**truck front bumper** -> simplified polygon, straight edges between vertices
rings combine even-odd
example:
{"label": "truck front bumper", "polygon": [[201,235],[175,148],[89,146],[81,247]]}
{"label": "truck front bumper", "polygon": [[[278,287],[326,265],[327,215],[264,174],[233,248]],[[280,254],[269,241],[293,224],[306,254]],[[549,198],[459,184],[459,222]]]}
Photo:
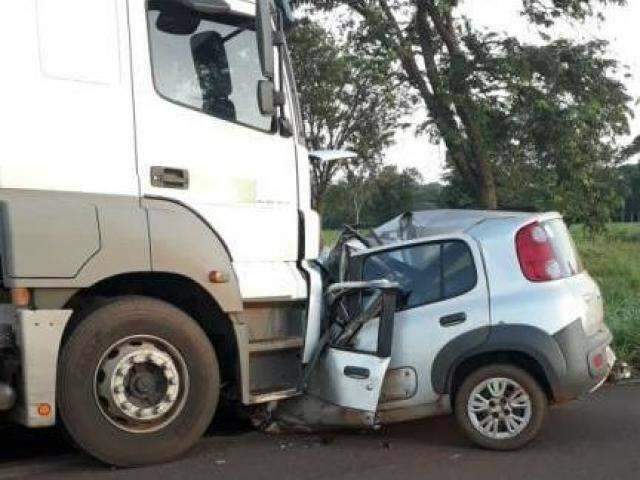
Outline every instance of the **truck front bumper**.
{"label": "truck front bumper", "polygon": [[613,338],[609,329],[603,323],[598,331],[591,335],[586,335],[581,320],[577,320],[552,336],[559,346],[565,360],[565,367],[554,381],[552,386],[555,402],[562,402],[576,399],[594,391],[605,382],[615,362],[616,358],[614,353],[610,346]]}

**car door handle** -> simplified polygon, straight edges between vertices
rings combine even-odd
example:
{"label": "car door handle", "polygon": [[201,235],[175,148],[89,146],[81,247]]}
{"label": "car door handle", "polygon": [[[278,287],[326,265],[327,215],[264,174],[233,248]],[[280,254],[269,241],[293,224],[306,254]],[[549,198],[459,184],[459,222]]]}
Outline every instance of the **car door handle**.
{"label": "car door handle", "polygon": [[439,321],[441,326],[451,326],[460,324],[466,321],[467,317],[465,312],[459,312],[454,314],[448,315],[441,317]]}
{"label": "car door handle", "polygon": [[368,379],[370,376],[370,370],[366,368],[353,366],[345,366],[344,371],[343,370],[345,376],[355,379],[362,380]]}
{"label": "car door handle", "polygon": [[164,188],[184,189],[188,189],[189,185],[189,174],[188,170],[176,168],[152,166],[151,169],[151,185],[155,187]]}

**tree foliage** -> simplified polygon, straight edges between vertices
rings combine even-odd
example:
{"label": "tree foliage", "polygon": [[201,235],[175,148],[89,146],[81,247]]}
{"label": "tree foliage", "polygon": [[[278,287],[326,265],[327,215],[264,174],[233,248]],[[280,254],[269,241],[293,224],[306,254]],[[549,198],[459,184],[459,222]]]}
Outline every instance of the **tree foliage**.
{"label": "tree foliage", "polygon": [[[616,68],[616,62],[605,57],[605,42],[595,41],[577,45],[564,40],[534,47],[520,44],[512,39],[502,46],[508,51],[503,55],[510,61],[492,65],[491,75],[505,86],[506,105],[500,105],[493,110],[492,124],[494,153],[493,164],[497,175],[495,188],[502,208],[553,209],[561,210],[570,221],[583,222],[593,230],[599,229],[616,211],[620,202],[615,186],[615,160],[619,154],[618,137],[628,133],[629,99],[622,84],[609,73]],[[511,81],[513,69],[517,72],[516,81]]]}
{"label": "tree foliage", "polygon": [[324,224],[325,228],[339,228],[345,224],[364,226],[376,226],[404,211],[428,207],[425,203],[425,196],[432,198],[434,187],[425,192],[420,173],[416,170],[410,168],[400,171],[396,166],[388,165],[366,179],[360,190],[353,188],[353,184],[345,179],[337,182],[329,187],[326,197]]}
{"label": "tree foliage", "polygon": [[358,153],[357,166],[350,163],[328,163],[312,162],[312,182],[315,206],[320,209],[326,189],[339,172],[363,170],[365,174],[378,168],[384,150],[393,143],[396,130],[402,126],[401,119],[408,106],[403,96],[403,88],[394,77],[392,55],[386,49],[372,48],[357,29],[347,32],[345,38],[341,39],[308,19],[304,19],[290,33],[288,39],[291,47],[292,59],[297,78],[303,119],[305,123],[307,145],[310,150],[329,149],[348,149]]}
{"label": "tree foliage", "polygon": [[312,0],[315,6],[326,10],[344,5],[358,16],[361,27],[378,48],[394,53],[404,80],[420,97],[429,119],[422,128],[433,140],[445,142],[449,155],[449,166],[471,204],[486,208],[503,207],[522,184],[511,184],[512,179],[525,183],[529,189],[544,188],[545,203],[564,209],[575,209],[576,196],[585,211],[572,213],[578,219],[604,218],[609,210],[600,206],[610,196],[599,179],[606,177],[620,149],[616,137],[628,133],[629,99],[623,84],[617,80],[618,62],[607,57],[605,41],[578,42],[552,39],[546,30],[560,20],[578,22],[602,13],[600,8],[610,4],[623,5],[625,0],[521,0],[521,14],[541,31],[540,44],[524,44],[515,37],[475,28],[473,20],[462,15],[459,0]]}
{"label": "tree foliage", "polygon": [[628,159],[640,154],[640,134],[627,146],[623,149],[623,158]]}
{"label": "tree foliage", "polygon": [[566,17],[576,20],[584,20],[595,15],[604,20],[602,12],[598,10],[598,7],[610,5],[617,5],[619,6],[627,4],[627,0],[523,0],[523,15],[527,16],[532,23],[548,27],[553,26],[556,21],[561,18]]}
{"label": "tree foliage", "polygon": [[640,164],[628,164],[620,167],[618,173],[618,186],[620,193],[624,200],[619,220],[627,222],[631,221],[634,222],[640,221]]}

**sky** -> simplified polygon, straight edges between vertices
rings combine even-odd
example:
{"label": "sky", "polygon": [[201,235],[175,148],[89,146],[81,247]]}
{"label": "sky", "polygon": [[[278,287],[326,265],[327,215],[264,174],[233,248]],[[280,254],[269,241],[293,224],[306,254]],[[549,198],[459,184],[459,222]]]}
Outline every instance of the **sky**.
{"label": "sky", "polygon": [[[618,59],[622,64],[629,65],[633,78],[624,80],[631,95],[635,98],[640,98],[640,0],[628,0],[629,6],[620,8],[609,7],[605,11],[606,21],[600,22],[594,20],[582,25],[578,25],[571,29],[566,27],[558,29],[558,35],[583,40],[602,38],[610,41],[610,56]],[[536,30],[527,23],[517,12],[522,3],[517,0],[465,0],[464,11],[474,22],[477,27],[485,26],[493,30],[517,36],[521,41],[536,41],[537,37]],[[411,130],[397,133],[396,144],[387,151],[386,159],[388,163],[395,164],[402,168],[415,166],[422,174],[426,182],[437,181],[442,177],[445,151],[443,146],[431,145],[425,137],[416,137]],[[638,116],[631,124],[632,138],[640,134],[640,105],[634,105]],[[421,114],[415,114],[415,120],[421,119]]]}

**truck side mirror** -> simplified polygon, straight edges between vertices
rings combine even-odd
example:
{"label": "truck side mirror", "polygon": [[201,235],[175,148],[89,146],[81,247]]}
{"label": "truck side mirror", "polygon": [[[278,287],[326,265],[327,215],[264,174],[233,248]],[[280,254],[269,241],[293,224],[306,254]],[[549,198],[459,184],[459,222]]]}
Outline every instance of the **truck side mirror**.
{"label": "truck side mirror", "polygon": [[273,48],[274,44],[273,39],[273,31],[271,9],[271,0],[256,0],[256,31],[258,50],[262,72],[263,76],[270,80],[274,80],[275,65]]}
{"label": "truck side mirror", "polygon": [[296,21],[294,16],[292,7],[291,0],[274,0],[275,4],[278,8],[282,15],[284,29],[287,30],[291,28],[295,25]]}
{"label": "truck side mirror", "polygon": [[175,7],[172,9],[167,8],[160,11],[156,21],[156,27],[159,31],[176,35],[191,35],[196,32],[200,24],[200,18],[194,11],[186,8],[180,9]]}
{"label": "truck side mirror", "polygon": [[260,80],[258,83],[258,102],[260,111],[264,115],[273,115],[275,112],[275,108],[284,106],[285,102],[285,97],[283,93],[275,89],[273,81],[269,80]]}
{"label": "truck side mirror", "polygon": [[273,82],[270,80],[260,80],[258,83],[258,103],[261,114],[267,116],[273,116],[275,113],[275,100],[274,96],[275,92],[275,88]]}
{"label": "truck side mirror", "polygon": [[230,12],[230,5],[224,0],[149,0],[148,6],[149,10],[158,10],[159,14],[156,25],[160,31],[177,35],[191,35],[197,31],[200,23],[200,17],[196,12],[208,14],[216,14]]}

